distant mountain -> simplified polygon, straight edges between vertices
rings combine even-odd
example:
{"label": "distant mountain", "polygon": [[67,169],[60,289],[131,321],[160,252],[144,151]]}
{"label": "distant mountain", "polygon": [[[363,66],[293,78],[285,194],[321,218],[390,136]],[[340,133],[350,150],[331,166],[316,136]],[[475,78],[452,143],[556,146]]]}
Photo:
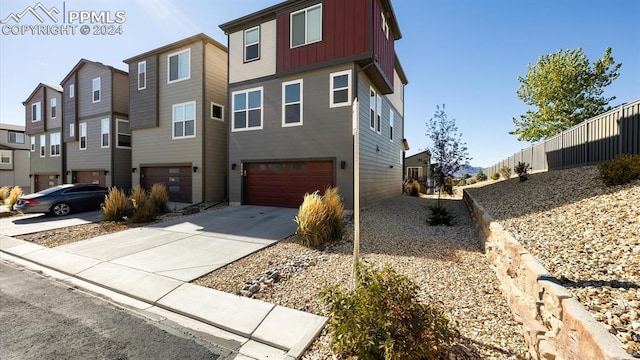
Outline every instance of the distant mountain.
{"label": "distant mountain", "polygon": [[476,167],[469,165],[463,165],[462,169],[457,172],[453,173],[455,177],[461,177],[465,174],[470,174],[468,175],[474,176],[477,174],[478,170],[483,169],[483,167]]}

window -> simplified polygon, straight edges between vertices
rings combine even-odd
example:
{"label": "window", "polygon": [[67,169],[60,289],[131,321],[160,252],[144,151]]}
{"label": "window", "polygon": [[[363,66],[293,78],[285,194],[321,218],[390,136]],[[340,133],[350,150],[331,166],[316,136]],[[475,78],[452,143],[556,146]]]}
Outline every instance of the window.
{"label": "window", "polygon": [[303,106],[303,80],[294,80],[296,81],[283,82],[282,87],[283,106],[282,113],[283,111],[282,127],[303,125],[303,116],[302,112]]}
{"label": "window", "polygon": [[31,117],[32,122],[36,122],[41,120],[41,102],[36,102],[31,105],[32,116]]}
{"label": "window", "polygon": [[191,102],[173,105],[173,134],[172,138],[186,138],[195,137],[195,101]]}
{"label": "window", "polygon": [[72,84],[69,87],[69,98],[74,98],[75,94],[75,86],[76,85]]}
{"label": "window", "polygon": [[370,129],[375,130],[376,107],[376,94],[375,90],[372,89],[374,88],[370,88]]}
{"label": "window", "polygon": [[52,119],[56,118],[57,114],[57,100],[56,98],[52,98],[50,101],[50,116]]}
{"label": "window", "polygon": [[247,62],[260,59],[259,43],[260,37],[260,27],[253,27],[255,28],[248,29],[244,31],[244,61]]}
{"label": "window", "polygon": [[420,180],[422,175],[422,168],[420,167],[407,167],[407,178],[409,179]]}
{"label": "window", "polygon": [[322,3],[296,12],[291,13],[290,22],[290,43],[292,48],[309,44],[323,40],[322,39]]}
{"label": "window", "polygon": [[263,109],[262,105],[263,99],[263,87],[234,92],[232,93],[233,123],[232,131],[240,131],[247,130],[262,129],[262,121]]}
{"label": "window", "polygon": [[75,123],[70,123],[69,126],[69,137],[75,137]]}
{"label": "window", "polygon": [[25,142],[25,137],[24,133],[20,132],[9,131],[8,134],[8,143],[24,144]]}
{"label": "window", "polygon": [[11,164],[12,162],[12,152],[9,150],[0,150],[0,164]]}
{"label": "window", "polygon": [[138,90],[141,90],[146,88],[146,61],[142,61],[138,63]]}
{"label": "window", "polygon": [[347,106],[351,104],[351,70],[347,70],[330,74],[330,82],[331,86],[330,95],[330,107],[334,107]]}
{"label": "window", "polygon": [[107,148],[109,147],[110,133],[110,123],[109,118],[106,118],[101,120],[101,148]]}
{"label": "window", "polygon": [[380,95],[376,95],[376,131],[381,134],[381,126],[382,106],[382,100]]}
{"label": "window", "polygon": [[92,91],[93,95],[92,100],[93,103],[99,102],[101,99],[101,78],[99,77],[92,80]]}
{"label": "window", "polygon": [[80,138],[79,145],[79,150],[86,150],[87,148],[87,124],[88,123],[84,122],[83,123],[79,123],[79,134]]}
{"label": "window", "polygon": [[40,135],[40,157],[45,157],[46,155],[46,135]]}
{"label": "window", "polygon": [[168,83],[179,82],[177,81],[185,80],[190,78],[190,49],[177,53],[168,56]]}
{"label": "window", "polygon": [[30,149],[31,152],[35,152],[36,147],[36,143],[35,138],[33,135],[30,139],[31,146]]}
{"label": "window", "polygon": [[221,105],[212,102],[211,105],[211,118],[217,120],[224,121],[223,115],[224,111],[224,107]]}
{"label": "window", "polygon": [[55,132],[57,133],[51,133],[50,136],[50,156],[54,157],[55,156],[60,156],[60,151],[61,137],[59,132]]}
{"label": "window", "polygon": [[117,148],[131,148],[131,133],[129,123],[129,121],[125,120],[117,119]]}
{"label": "window", "polygon": [[384,14],[385,13],[381,13],[381,28],[386,38],[389,39],[389,27],[388,22]]}
{"label": "window", "polygon": [[393,141],[393,136],[394,118],[394,113],[392,109],[390,111],[390,125],[389,129],[390,129],[389,137],[390,141]]}

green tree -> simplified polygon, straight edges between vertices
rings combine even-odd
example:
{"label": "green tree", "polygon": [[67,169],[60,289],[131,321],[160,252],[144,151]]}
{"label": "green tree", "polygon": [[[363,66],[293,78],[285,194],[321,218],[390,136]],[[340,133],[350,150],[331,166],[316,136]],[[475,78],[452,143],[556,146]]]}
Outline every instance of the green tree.
{"label": "green tree", "polygon": [[594,62],[592,67],[582,48],[571,50],[560,50],[556,53],[541,56],[535,65],[528,64],[528,71],[525,77],[517,77],[521,84],[516,93],[519,99],[528,105],[536,107],[536,110],[528,110],[524,115],[520,115],[520,119],[512,118],[516,129],[508,133],[518,136],[518,141],[536,141],[553,136],[585,120],[611,109],[608,105],[615,97],[606,98],[602,96],[605,87],[609,85],[620,75],[618,71],[622,64],[616,64],[611,54],[611,48],[607,48],[602,58]]}

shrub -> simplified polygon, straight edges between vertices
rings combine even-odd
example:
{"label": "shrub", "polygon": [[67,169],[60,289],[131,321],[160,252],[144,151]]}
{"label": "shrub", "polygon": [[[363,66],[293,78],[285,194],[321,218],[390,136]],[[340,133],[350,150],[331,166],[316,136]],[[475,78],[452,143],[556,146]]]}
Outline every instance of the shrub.
{"label": "shrub", "polygon": [[164,184],[160,183],[156,183],[152,185],[150,193],[149,200],[153,208],[157,215],[160,215],[168,212],[168,203],[169,199],[167,190]]}
{"label": "shrub", "polygon": [[497,172],[493,174],[492,173],[491,178],[493,180],[498,180],[500,178],[500,174]]}
{"label": "shrub", "polygon": [[511,176],[511,168],[510,168],[507,166],[503,166],[499,171],[500,175],[505,179],[509,179]]}
{"label": "shrub", "polygon": [[409,194],[410,196],[419,197],[420,195],[420,184],[419,182],[414,180],[414,181],[411,182],[409,186]]}
{"label": "shrub", "polygon": [[323,246],[326,243],[341,238],[344,227],[343,219],[344,215],[344,207],[337,188],[326,188],[324,197],[319,195],[318,191],[311,194],[305,194],[303,202],[295,219],[297,226],[296,232],[298,241],[303,245],[316,248]]}
{"label": "shrub", "polygon": [[476,184],[478,181],[477,180],[472,178],[472,179],[469,180],[469,184]]}
{"label": "shrub", "polygon": [[461,180],[456,184],[459,186],[466,186],[467,184],[466,180],[463,179]]}
{"label": "shrub", "polygon": [[519,161],[514,170],[518,176],[520,181],[522,182],[527,180],[528,178],[528,172],[531,168],[529,164],[528,163],[524,163]]}
{"label": "shrub", "polygon": [[441,190],[447,194],[451,196],[453,195],[453,189],[454,183],[452,179],[447,179],[445,183],[442,187]]}
{"label": "shrub", "polygon": [[443,205],[439,204],[438,205],[429,207],[430,213],[427,219],[427,223],[432,226],[442,225],[453,226],[453,217],[449,213],[447,209]]}
{"label": "shrub", "polygon": [[342,356],[357,356],[360,360],[379,359],[437,359],[443,355],[452,342],[455,332],[449,328],[449,322],[440,309],[434,305],[420,303],[418,295],[419,287],[405,276],[398,274],[388,265],[376,273],[368,264],[358,263],[357,290],[343,292],[336,286],[324,288],[320,294],[321,299],[329,308],[328,328],[332,335],[332,351]]}
{"label": "shrub", "polygon": [[486,181],[488,177],[487,176],[483,171],[482,169],[479,169],[476,175],[476,180],[479,182]]}
{"label": "shrub", "polygon": [[463,181],[464,180],[468,179],[472,177],[470,174],[466,173],[462,176]]}
{"label": "shrub", "polygon": [[133,213],[130,220],[134,223],[144,223],[149,222],[155,220],[157,215],[153,207],[149,197],[145,191],[137,184],[132,191],[130,197],[131,201],[133,205]]}
{"label": "shrub", "polygon": [[126,218],[132,214],[132,207],[128,205],[130,204],[124,191],[116,187],[112,187],[105,199],[104,203],[102,206],[103,216],[104,220],[109,221],[122,221]]}
{"label": "shrub", "polygon": [[8,205],[11,210],[13,210],[13,205],[17,202],[18,198],[24,195],[22,189],[18,186],[13,186],[10,191],[8,197],[4,200],[6,205]]}
{"label": "shrub", "polygon": [[621,154],[614,159],[601,163],[597,165],[600,177],[607,186],[611,186],[627,184],[634,180],[640,179],[640,155],[625,154]]}
{"label": "shrub", "polygon": [[10,188],[7,186],[4,186],[0,187],[0,201],[3,201],[8,198],[10,192]]}

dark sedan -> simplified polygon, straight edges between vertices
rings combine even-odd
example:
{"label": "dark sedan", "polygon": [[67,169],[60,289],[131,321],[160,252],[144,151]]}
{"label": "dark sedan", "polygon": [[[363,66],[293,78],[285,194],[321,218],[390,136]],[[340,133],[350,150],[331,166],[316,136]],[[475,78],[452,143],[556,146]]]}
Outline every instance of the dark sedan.
{"label": "dark sedan", "polygon": [[55,186],[32,194],[21,196],[14,206],[14,210],[26,213],[49,213],[56,216],[64,216],[72,212],[77,212],[98,209],[104,201],[105,197],[108,193],[108,188],[104,186],[92,184],[67,184]]}

